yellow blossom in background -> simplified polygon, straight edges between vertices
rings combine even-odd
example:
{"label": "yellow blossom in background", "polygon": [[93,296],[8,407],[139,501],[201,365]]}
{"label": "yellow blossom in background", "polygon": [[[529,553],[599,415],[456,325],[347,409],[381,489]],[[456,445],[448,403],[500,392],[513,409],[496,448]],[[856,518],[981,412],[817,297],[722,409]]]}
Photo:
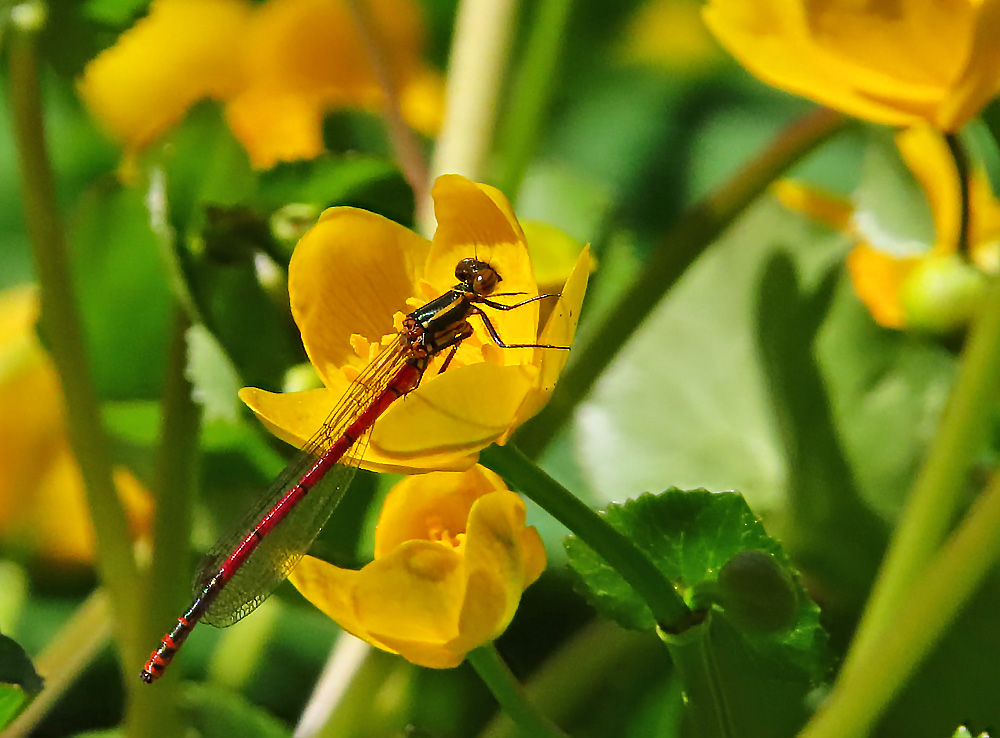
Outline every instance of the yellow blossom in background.
{"label": "yellow blossom in background", "polygon": [[415,664],[433,668],[451,668],[461,663],[467,652],[500,636],[514,616],[522,591],[544,571],[546,556],[539,534],[533,527],[525,527],[525,505],[518,495],[508,490],[496,474],[478,465],[464,472],[435,472],[406,478],[391,490],[384,503],[375,534],[374,560],[359,571],[342,569],[307,555],[292,572],[290,579],[300,592],[345,630],[379,648],[398,654]]}
{"label": "yellow blossom in background", "polygon": [[[316,432],[362,369],[397,332],[406,313],[446,292],[456,284],[455,267],[462,258],[474,257],[492,264],[503,280],[498,291],[520,294],[498,300],[510,303],[538,294],[523,232],[506,198],[497,190],[454,174],[439,177],[432,191],[438,226],[432,242],[381,216],[348,207],[330,208],[296,246],[289,267],[289,292],[292,310],[308,356],[325,387],[282,395],[246,387],[239,396],[280,438],[300,447]],[[554,349],[502,349],[493,342],[479,317],[470,317],[475,334],[462,343],[447,371],[438,373],[443,357],[430,364],[418,388],[396,403],[376,422],[362,467],[378,471],[465,470],[477,461],[479,451],[494,442],[504,443],[515,428],[544,406],[570,353]],[[541,343],[568,347],[572,342],[590,270],[589,249],[582,250],[544,329],[539,331],[538,302],[505,312],[484,307],[502,339],[508,343]]]}
{"label": "yellow blossom in background", "polygon": [[[87,66],[79,83],[80,95],[96,118],[126,150],[126,165],[141,150],[180,121],[194,103],[205,98],[223,102],[227,121],[256,168],[269,168],[279,162],[315,157],[323,151],[322,117],[333,108],[351,107],[379,111],[385,99],[346,0],[270,0],[263,4],[240,0],[153,0],[148,14]],[[411,125],[425,134],[437,130],[443,103],[443,86],[437,74],[422,61],[423,29],[417,6],[410,0],[367,0],[366,4],[392,81],[400,93],[401,112]]]}
{"label": "yellow blossom in background", "polygon": [[[945,315],[939,324],[933,316],[913,315],[917,301],[937,298],[928,292],[940,288],[933,276],[945,274],[960,281],[960,291],[951,295],[965,301],[975,297],[978,274],[1000,272],[1000,201],[995,196],[983,171],[974,168],[970,182],[970,218],[969,229],[970,255],[957,254],[961,224],[961,199],[958,174],[950,151],[942,136],[927,126],[901,131],[895,138],[902,157],[923,189],[933,218],[935,239],[922,253],[894,254],[872,243],[865,236],[850,202],[789,181],[778,182],[773,191],[786,207],[806,214],[850,236],[856,243],[847,258],[847,266],[855,291],[879,324],[893,329],[930,321],[926,326],[944,330],[954,326],[953,316]],[[955,320],[965,316],[967,305],[962,304]]]}
{"label": "yellow blossom in background", "polygon": [[1000,0],[899,0],[895,2],[858,2],[854,0],[788,0],[709,0],[704,10],[705,21],[718,40],[746,68],[765,82],[860,118],[887,125],[904,126],[926,122],[944,131],[955,131],[976,115],[1000,88]]}
{"label": "yellow blossom in background", "polygon": [[[26,548],[42,558],[62,563],[87,562],[93,560],[95,544],[81,476],[67,439],[61,391],[57,374],[33,331],[38,314],[37,294],[31,286],[0,292],[0,408],[4,408],[0,416],[0,537],[6,544]],[[150,496],[125,468],[116,468],[114,474],[115,482],[136,536],[148,530],[151,517]]]}
{"label": "yellow blossom in background", "polygon": [[701,16],[701,3],[697,0],[654,0],[641,4],[627,25],[617,53],[625,62],[660,67],[677,72],[694,72],[703,70],[719,61],[721,57],[719,47],[706,28]]}

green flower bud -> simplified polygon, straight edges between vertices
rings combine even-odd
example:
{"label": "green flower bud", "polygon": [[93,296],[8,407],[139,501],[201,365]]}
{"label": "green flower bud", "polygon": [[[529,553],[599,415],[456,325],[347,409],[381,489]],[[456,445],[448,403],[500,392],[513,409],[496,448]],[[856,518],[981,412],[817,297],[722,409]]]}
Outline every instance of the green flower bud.
{"label": "green flower bud", "polygon": [[774,632],[788,628],[794,623],[798,610],[798,599],[797,588],[789,572],[766,551],[754,550],[740,552],[734,556],[721,568],[718,578],[718,599],[729,619],[739,627],[749,631],[764,632]]}
{"label": "green flower bud", "polygon": [[905,313],[908,327],[937,334],[949,333],[966,325],[974,313],[983,295],[986,283],[984,274],[959,256],[951,253],[950,255],[928,257],[915,267],[901,285],[899,299]]}

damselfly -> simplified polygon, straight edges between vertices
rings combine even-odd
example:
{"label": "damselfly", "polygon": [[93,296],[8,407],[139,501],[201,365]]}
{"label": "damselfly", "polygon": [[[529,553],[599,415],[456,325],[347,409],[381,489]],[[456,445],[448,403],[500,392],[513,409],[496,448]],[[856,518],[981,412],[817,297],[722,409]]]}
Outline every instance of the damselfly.
{"label": "damselfly", "polygon": [[199,620],[220,627],[231,625],[250,613],[283,581],[317,536],[339,502],[365,452],[375,421],[398,399],[417,387],[432,357],[450,350],[439,371],[446,369],[462,341],[474,333],[469,318],[480,317],[493,341],[502,348],[569,348],[542,344],[505,344],[481,306],[508,311],[553,295],[538,295],[509,306],[490,298],[504,296],[494,291],[502,279],[492,266],[470,257],[459,261],[454,274],[460,282],[447,292],[410,313],[404,320],[402,332],[354,381],[324,423],[271,486],[268,492],[231,533],[220,539],[204,559],[195,580],[193,602],[145,663],[140,676],[148,684],[160,677]]}

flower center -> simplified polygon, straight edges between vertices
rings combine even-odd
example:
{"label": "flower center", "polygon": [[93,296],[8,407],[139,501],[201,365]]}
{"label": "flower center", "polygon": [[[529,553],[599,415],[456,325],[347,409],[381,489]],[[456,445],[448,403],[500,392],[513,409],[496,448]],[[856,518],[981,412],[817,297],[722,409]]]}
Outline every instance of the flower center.
{"label": "flower center", "polygon": [[460,551],[464,546],[466,536],[465,532],[453,533],[449,530],[443,519],[438,515],[428,516],[427,525],[428,539],[453,548]]}

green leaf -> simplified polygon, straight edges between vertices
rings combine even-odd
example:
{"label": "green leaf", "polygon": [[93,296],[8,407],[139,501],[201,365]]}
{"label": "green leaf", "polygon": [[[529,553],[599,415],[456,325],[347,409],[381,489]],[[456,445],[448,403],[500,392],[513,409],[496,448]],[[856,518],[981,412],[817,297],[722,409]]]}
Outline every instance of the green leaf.
{"label": "green leaf", "polygon": [[[628,536],[674,584],[691,608],[706,613],[706,621],[677,636],[662,635],[682,676],[689,705],[689,716],[703,733],[726,735],[783,735],[792,733],[807,718],[806,696],[826,675],[829,663],[826,634],[819,624],[819,608],[808,598],[780,545],[768,535],[738,492],[712,493],[703,490],[685,491],[671,489],[657,495],[646,494],[620,505],[611,505],[603,515],[611,525]],[[748,553],[769,558],[793,592],[791,611],[778,627],[761,628],[758,621],[748,627],[745,607],[731,614],[723,608],[727,597],[719,595],[719,574]],[[588,596],[601,613],[630,628],[655,629],[651,611],[626,582],[578,538],[570,537],[565,542],[571,565],[584,581]],[[717,731],[719,719],[734,725]],[[750,733],[737,727],[753,726]]]}
{"label": "green leaf", "polygon": [[187,331],[186,338],[188,346],[188,362],[185,374],[193,386],[193,394],[195,401],[204,409],[204,420],[208,422],[219,420],[234,423],[238,421],[241,406],[237,394],[242,385],[235,368],[214,336],[203,325],[195,325]]}
{"label": "green leaf", "polygon": [[0,729],[8,724],[17,716],[33,695],[41,690],[44,683],[42,678],[37,674],[31,661],[21,646],[11,638],[0,634]]}
{"label": "green leaf", "polygon": [[[646,494],[622,504],[613,504],[602,514],[611,525],[628,536],[654,563],[674,585],[692,609],[702,609],[712,598],[720,570],[734,557],[744,551],[759,551],[769,553],[795,583],[798,605],[796,616],[787,629],[764,634],[754,634],[751,640],[754,647],[779,662],[786,661],[817,679],[825,667],[823,644],[825,637],[818,624],[818,609],[801,588],[781,546],[767,534],[740,494],[735,492],[711,493],[705,490],[683,491],[673,488],[657,495]],[[650,610],[629,585],[595,553],[574,535],[565,540],[571,566],[581,576],[591,600],[602,613],[628,628],[651,630],[656,624]]]}
{"label": "green leaf", "polygon": [[930,208],[923,190],[903,160],[889,131],[872,129],[862,167],[861,181],[852,196],[854,207],[852,223],[866,241],[882,251],[897,255],[904,255],[925,252],[934,242],[934,225]]}
{"label": "green leaf", "polygon": [[185,686],[181,701],[181,708],[188,724],[192,726],[202,738],[229,738],[234,735],[243,738],[287,738],[292,734],[285,726],[266,712],[248,702],[236,693],[217,687],[190,684]]}

